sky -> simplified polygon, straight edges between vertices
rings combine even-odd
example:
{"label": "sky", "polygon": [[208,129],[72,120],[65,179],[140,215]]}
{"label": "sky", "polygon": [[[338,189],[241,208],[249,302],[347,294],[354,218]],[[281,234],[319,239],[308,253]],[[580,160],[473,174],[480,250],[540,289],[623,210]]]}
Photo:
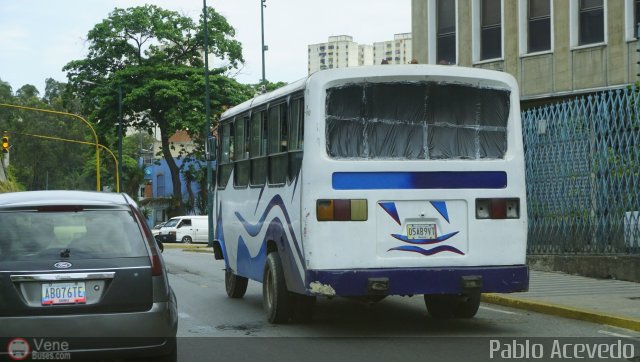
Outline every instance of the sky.
{"label": "sky", "polygon": [[[43,96],[46,77],[62,82],[68,81],[62,67],[70,61],[84,58],[88,49],[86,38],[88,32],[98,23],[105,19],[114,8],[124,8],[152,4],[197,19],[202,12],[203,0],[0,0],[0,80],[10,84],[14,92],[26,84],[35,85]],[[272,82],[291,82],[307,76],[307,45],[325,42],[331,35],[352,35],[355,42],[362,44],[391,40],[394,34],[411,32],[411,0],[266,0],[265,17],[265,43],[269,48],[265,56],[266,79]],[[236,39],[242,43],[245,62],[235,78],[241,83],[258,83],[262,77],[260,9],[260,0],[207,0],[207,5],[223,15],[236,30]]]}

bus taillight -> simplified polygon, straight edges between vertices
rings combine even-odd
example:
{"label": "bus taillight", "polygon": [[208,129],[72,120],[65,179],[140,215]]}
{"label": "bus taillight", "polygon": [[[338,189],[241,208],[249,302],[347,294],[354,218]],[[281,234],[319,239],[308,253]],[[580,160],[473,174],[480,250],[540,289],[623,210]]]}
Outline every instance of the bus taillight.
{"label": "bus taillight", "polygon": [[476,219],[516,219],[520,218],[520,213],[519,209],[520,203],[518,198],[495,198],[493,199],[476,199]]}
{"label": "bus taillight", "polygon": [[322,200],[317,200],[316,212],[317,212],[317,221],[364,221],[368,220],[367,199],[324,199]]}

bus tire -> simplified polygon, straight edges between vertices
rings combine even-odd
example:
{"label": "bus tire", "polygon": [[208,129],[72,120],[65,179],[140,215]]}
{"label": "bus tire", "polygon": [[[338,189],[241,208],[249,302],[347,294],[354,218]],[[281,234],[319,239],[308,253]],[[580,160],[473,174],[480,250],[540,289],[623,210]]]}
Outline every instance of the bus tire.
{"label": "bus tire", "polygon": [[316,302],[316,297],[312,296],[304,295],[292,292],[290,295],[292,310],[292,318],[294,322],[302,323],[306,323],[310,322],[313,318]]}
{"label": "bus tire", "polygon": [[248,281],[246,277],[239,276],[233,273],[228,267],[225,271],[225,286],[228,297],[237,299],[238,298],[242,298],[245,294],[247,289]]}
{"label": "bus tire", "polygon": [[277,324],[286,323],[291,316],[290,297],[289,292],[287,289],[281,260],[277,252],[272,252],[268,254],[264,270],[263,285],[263,307],[267,315],[268,321],[273,324]]}
{"label": "bus tire", "polygon": [[432,317],[438,319],[444,319],[454,317],[455,299],[453,295],[434,294],[432,295],[424,295],[424,299],[427,310]]}
{"label": "bus tire", "polygon": [[481,293],[479,292],[474,292],[465,295],[461,295],[459,299],[453,312],[455,317],[460,318],[473,318],[476,314],[478,310],[480,302]]}

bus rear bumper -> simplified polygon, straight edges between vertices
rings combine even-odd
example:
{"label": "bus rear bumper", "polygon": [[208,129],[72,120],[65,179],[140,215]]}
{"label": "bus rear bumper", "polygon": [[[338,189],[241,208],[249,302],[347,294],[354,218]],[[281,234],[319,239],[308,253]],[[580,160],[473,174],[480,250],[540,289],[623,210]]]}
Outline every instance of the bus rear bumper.
{"label": "bus rear bumper", "polygon": [[394,295],[437,294],[459,294],[471,289],[479,290],[483,293],[502,293],[523,292],[528,290],[529,282],[528,266],[524,265],[512,265],[508,266],[416,268],[372,269],[316,270],[306,270],[306,289],[310,295],[341,296]]}

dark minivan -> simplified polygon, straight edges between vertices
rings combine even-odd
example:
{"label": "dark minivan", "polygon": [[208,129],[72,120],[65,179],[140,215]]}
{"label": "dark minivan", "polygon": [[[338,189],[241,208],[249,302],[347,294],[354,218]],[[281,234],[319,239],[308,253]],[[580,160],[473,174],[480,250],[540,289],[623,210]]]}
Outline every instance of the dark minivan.
{"label": "dark minivan", "polygon": [[176,361],[177,305],[175,295],[169,284],[160,249],[135,202],[125,194],[72,191],[32,191],[0,194],[0,327],[1,347],[0,356],[8,354],[13,360],[27,354],[34,358],[50,352],[42,348],[54,346],[58,353],[83,356],[87,355],[137,357],[151,357],[158,360]]}

